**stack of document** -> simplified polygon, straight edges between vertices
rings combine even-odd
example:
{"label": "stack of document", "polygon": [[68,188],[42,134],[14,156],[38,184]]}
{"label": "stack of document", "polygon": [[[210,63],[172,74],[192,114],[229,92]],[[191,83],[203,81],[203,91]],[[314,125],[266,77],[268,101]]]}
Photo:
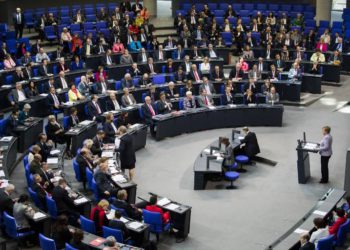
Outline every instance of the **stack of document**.
{"label": "stack of document", "polygon": [[47,216],[43,213],[41,212],[36,212],[33,217],[34,220],[37,219],[43,218]]}
{"label": "stack of document", "polygon": [[89,200],[85,197],[81,197],[83,198],[76,199],[75,198],[74,203],[78,205],[84,203],[88,201]]}
{"label": "stack of document", "polygon": [[2,142],[7,142],[11,141],[13,137],[11,136],[4,136],[6,137],[2,137],[0,140]]}
{"label": "stack of document", "polygon": [[143,224],[139,222],[135,221],[134,221],[130,223],[129,222],[128,226],[133,229],[137,230],[139,228],[143,226]]}
{"label": "stack of document", "polygon": [[84,121],[83,121],[78,124],[83,125],[85,126],[90,124],[91,122],[92,124],[92,121],[86,120]]}
{"label": "stack of document", "polygon": [[114,175],[112,176],[112,180],[115,182],[121,182],[122,183],[127,181],[123,175],[119,174],[118,175]]}
{"label": "stack of document", "polygon": [[180,206],[176,204],[172,203],[171,203],[166,206],[164,207],[170,210],[174,210],[173,211],[179,208]]}
{"label": "stack of document", "polygon": [[124,223],[130,222],[129,221],[129,220],[123,217],[121,217],[120,220],[121,221]]}
{"label": "stack of document", "polygon": [[160,206],[164,206],[170,203],[171,201],[167,198],[165,197],[163,198],[159,200],[158,199],[157,205]]}
{"label": "stack of document", "polygon": [[50,155],[58,155],[60,152],[60,150],[56,149],[55,150],[51,150],[50,153]]}
{"label": "stack of document", "polygon": [[55,158],[48,158],[47,160],[47,164],[58,164],[58,158],[57,157]]}
{"label": "stack of document", "polygon": [[108,214],[106,214],[106,216],[109,220],[113,220],[115,217],[115,210],[113,209],[112,208]]}
{"label": "stack of document", "polygon": [[318,145],[315,143],[308,143],[310,142],[306,143],[304,146],[304,149],[309,150],[317,150],[318,149]]}
{"label": "stack of document", "polygon": [[130,129],[138,128],[137,127],[141,125],[137,123],[132,125],[131,124]]}
{"label": "stack of document", "polygon": [[103,151],[101,155],[101,157],[113,158],[114,154],[114,152],[112,151]]}

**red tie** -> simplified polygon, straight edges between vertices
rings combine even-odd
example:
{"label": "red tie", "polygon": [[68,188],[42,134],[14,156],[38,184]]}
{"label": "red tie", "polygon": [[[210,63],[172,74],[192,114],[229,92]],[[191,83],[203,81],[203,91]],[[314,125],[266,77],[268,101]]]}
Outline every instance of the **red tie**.
{"label": "red tie", "polygon": [[101,110],[98,104],[96,103],[95,102],[95,106],[97,110],[98,114],[102,113],[101,112]]}
{"label": "red tie", "polygon": [[206,96],[205,97],[205,105],[208,106],[208,100]]}
{"label": "red tie", "polygon": [[194,73],[196,81],[200,81],[199,75],[198,75],[197,71],[194,71]]}
{"label": "red tie", "polygon": [[148,105],[149,109],[151,113],[152,117],[155,116],[155,113],[152,106],[149,104]]}

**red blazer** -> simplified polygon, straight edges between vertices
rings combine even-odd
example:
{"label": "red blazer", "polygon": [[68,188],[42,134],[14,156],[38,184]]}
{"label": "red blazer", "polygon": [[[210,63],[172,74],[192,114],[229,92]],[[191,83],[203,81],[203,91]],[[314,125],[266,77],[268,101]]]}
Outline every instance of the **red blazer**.
{"label": "red blazer", "polygon": [[[100,80],[100,74],[101,73],[97,72],[95,74],[95,81],[99,82]],[[107,75],[105,71],[103,71],[102,74],[105,80],[107,81]]]}
{"label": "red blazer", "polygon": [[108,217],[107,219],[105,211],[101,208],[97,206],[93,208],[90,215],[90,220],[94,221],[95,223],[96,228],[96,232],[101,233],[102,231],[102,226],[108,226],[109,224]]}
{"label": "red blazer", "polygon": [[344,217],[340,217],[335,221],[333,225],[329,227],[329,234],[334,234],[336,238],[338,231],[339,227],[344,223],[348,220],[347,219],[345,215]]}
{"label": "red blazer", "polygon": [[124,53],[125,49],[123,44],[122,43],[118,44],[116,42],[113,46],[112,51],[115,53],[119,52]]}
{"label": "red blazer", "polygon": [[[316,46],[316,49],[321,49],[322,52],[327,52],[328,50],[328,44],[326,43],[322,43],[318,42]],[[322,45],[322,50],[321,47],[321,43]]]}
{"label": "red blazer", "polygon": [[165,224],[169,222],[170,217],[170,213],[169,212],[165,212],[164,214],[163,210],[155,205],[147,205],[146,207],[146,211],[147,210],[151,212],[156,212],[160,213],[162,218],[163,224]]}

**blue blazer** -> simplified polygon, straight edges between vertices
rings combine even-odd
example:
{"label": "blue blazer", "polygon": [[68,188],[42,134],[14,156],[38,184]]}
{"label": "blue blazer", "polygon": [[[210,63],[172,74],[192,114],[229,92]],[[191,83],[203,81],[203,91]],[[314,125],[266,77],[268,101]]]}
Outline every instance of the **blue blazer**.
{"label": "blue blazer", "polygon": [[141,41],[132,41],[129,46],[131,51],[139,51],[142,47],[142,46],[140,42]]}
{"label": "blue blazer", "polygon": [[71,64],[71,70],[73,71],[74,70],[78,70],[83,69],[83,62],[81,61],[80,60],[78,65],[77,66],[76,62],[73,61]]}

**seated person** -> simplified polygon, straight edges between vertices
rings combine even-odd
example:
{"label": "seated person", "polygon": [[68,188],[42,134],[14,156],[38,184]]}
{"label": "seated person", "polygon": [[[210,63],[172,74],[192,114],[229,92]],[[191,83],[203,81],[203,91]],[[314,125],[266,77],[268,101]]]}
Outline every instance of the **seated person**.
{"label": "seated person", "polygon": [[171,81],[170,83],[169,81],[168,88],[166,91],[166,97],[170,99],[177,98],[179,97],[179,95],[176,90],[175,87],[175,86],[174,82]]}
{"label": "seated person", "polygon": [[123,42],[122,44],[119,38],[118,38],[116,42],[113,45],[112,49],[113,53],[120,53],[118,52],[124,53],[125,48],[124,47]]}
{"label": "seated person", "polygon": [[105,140],[110,143],[114,143],[116,134],[117,132],[117,127],[114,123],[114,117],[113,113],[109,113],[106,115],[106,119],[104,124],[104,128],[105,136],[106,136]]}
{"label": "seated person", "polygon": [[87,96],[88,96],[90,92],[90,87],[88,82],[87,81],[86,76],[82,75],[84,76],[81,76],[81,79],[78,85],[78,91],[82,94],[80,95]]}
{"label": "seated person", "polygon": [[83,100],[85,98],[79,91],[76,87],[75,84],[72,84],[69,91],[68,90],[68,94],[69,102],[77,102],[75,101]]}
{"label": "seated person", "polygon": [[123,237],[124,239],[128,237],[129,233],[128,229],[127,229],[125,224],[122,220],[121,222],[121,217],[122,217],[120,212],[119,211],[115,211],[115,218],[109,221],[109,225],[107,225],[111,228],[121,230],[123,234]]}
{"label": "seated person", "polygon": [[34,174],[33,177],[34,182],[33,183],[31,189],[37,194],[38,198],[42,205],[46,208],[46,196],[49,195],[50,195],[47,189],[49,185],[46,181],[43,185],[43,181],[40,175],[38,174]]}
{"label": "seated person", "polygon": [[120,59],[120,63],[121,65],[124,64],[132,64],[133,62],[132,56],[130,55],[128,50],[126,48],[123,54]]}
{"label": "seated person", "polygon": [[334,64],[336,65],[340,65],[342,62],[342,57],[339,51],[337,50],[335,50],[331,56],[330,55],[329,62]]}
{"label": "seated person", "polygon": [[31,162],[29,166],[29,170],[31,174],[39,174],[41,173],[42,157],[40,154],[36,154],[35,153],[34,158]]}
{"label": "seated person", "polygon": [[68,130],[73,127],[74,127],[79,124],[78,111],[75,107],[72,107],[70,110],[70,116],[68,118],[67,130]]}
{"label": "seated person", "polygon": [[28,157],[28,164],[29,164],[33,161],[35,153],[36,154],[40,154],[40,152],[41,148],[37,145],[33,145],[29,150]]}
{"label": "seated person", "polygon": [[101,200],[100,200],[96,206],[92,208],[90,216],[90,220],[94,221],[97,235],[102,235],[102,228],[103,226],[107,226],[109,225],[109,221],[106,215],[106,211],[108,211],[109,207],[109,203],[107,200],[103,199]]}
{"label": "seated person", "polygon": [[93,145],[91,147],[91,151],[93,155],[101,156],[104,145],[104,142],[105,134],[103,130],[98,130],[95,137],[93,137],[92,142],[93,140]]}
{"label": "seated person", "polygon": [[243,89],[245,94],[248,89],[252,91],[254,94],[258,92],[257,86],[255,84],[254,78],[249,78],[249,80],[246,84],[245,82]]}
{"label": "seated person", "polygon": [[107,82],[106,82],[104,77],[102,76],[100,76],[100,82],[99,80],[96,84],[96,89],[98,94],[107,94],[109,92]]}
{"label": "seated person", "polygon": [[25,101],[27,98],[26,94],[22,87],[22,84],[19,82],[17,82],[15,86],[15,89],[12,89],[8,95],[8,99],[12,106],[13,106],[20,103],[19,102]]}
{"label": "seated person", "polygon": [[193,85],[192,80],[188,80],[186,83],[186,85],[184,87],[184,93],[186,94],[187,91],[189,91],[193,93],[195,93],[195,90]]}
{"label": "seated person", "polygon": [[249,104],[256,104],[256,100],[254,92],[250,89],[247,89],[244,94],[244,104],[248,105]]}
{"label": "seated person", "polygon": [[211,82],[210,84],[209,81],[207,77],[203,77],[203,82],[200,86],[199,88],[199,92],[200,92],[204,89],[205,89],[207,94],[211,96],[212,95],[216,93],[214,86]]}
{"label": "seated person", "polygon": [[110,93],[106,103],[107,105],[107,109],[108,111],[112,110],[115,111],[120,110],[120,106],[116,98],[116,97],[115,93]]}
{"label": "seated person", "polygon": [[66,154],[70,157],[71,154],[70,151],[71,138],[70,137],[65,135],[65,131],[61,124],[58,123],[54,115],[49,115],[48,119],[47,130],[47,134],[48,138],[57,143],[62,144],[66,144]]}
{"label": "seated person", "polygon": [[313,53],[310,59],[311,63],[312,62],[324,63],[325,61],[325,57],[323,53],[322,53],[318,48],[315,53]]}
{"label": "seated person", "polygon": [[276,68],[274,64],[271,64],[270,69],[271,69],[268,76],[271,80],[276,81],[278,80],[279,74],[279,73]]}
{"label": "seated person", "polygon": [[142,77],[140,79],[138,84],[140,85],[138,86],[145,87],[150,87],[152,84],[152,80],[150,79],[148,74],[146,73],[144,73]]}
{"label": "seated person", "polygon": [[299,65],[298,63],[294,63],[292,67],[289,71],[288,76],[289,79],[300,79],[301,75],[301,74],[300,70]]}
{"label": "seated person", "polygon": [[270,93],[271,87],[274,85],[272,85],[270,80],[268,79],[267,78],[264,82],[264,85],[262,85],[262,93],[266,95],[269,93]]}
{"label": "seated person", "polygon": [[203,88],[200,93],[200,95],[197,99],[197,100],[199,107],[209,107],[214,105],[214,103],[211,97],[211,96],[208,95],[206,89]]}
{"label": "seated person", "polygon": [[206,76],[209,76],[211,71],[211,66],[209,60],[209,58],[208,57],[204,57],[203,62],[201,63],[199,68],[202,74]]}
{"label": "seated person", "polygon": [[55,110],[59,110],[60,108],[61,103],[60,99],[58,95],[56,95],[56,91],[54,87],[50,87],[50,93],[47,95],[46,100],[46,104],[50,111],[51,112],[53,112]]}
{"label": "seated person", "polygon": [[272,104],[273,105],[274,103],[278,103],[279,101],[279,95],[276,91],[276,88],[275,87],[271,87],[271,89],[269,93],[268,93],[266,97],[266,101],[268,104]]}
{"label": "seated person", "polygon": [[244,73],[242,69],[241,64],[238,62],[237,62],[234,68],[230,71],[229,78],[229,79],[238,81],[239,80],[243,78],[244,77]]}
{"label": "seated person", "polygon": [[84,64],[83,63],[80,59],[79,56],[75,55],[77,56],[74,56],[74,62],[71,63],[71,70],[82,70],[84,68]]}
{"label": "seated person", "polygon": [[105,81],[108,78],[107,73],[104,69],[104,67],[100,65],[101,66],[98,66],[97,72],[94,73],[95,81],[97,82],[101,81],[101,78],[102,76]]}
{"label": "seated person", "polygon": [[230,86],[226,86],[225,88],[225,92],[223,96],[222,97],[222,105],[227,105],[232,104],[234,103],[234,99],[231,92],[231,88]]}
{"label": "seated person", "polygon": [[122,111],[122,112],[117,119],[117,126],[118,128],[122,126],[129,127],[131,125],[130,122],[129,117],[129,113],[126,111]]}
{"label": "seated person", "polygon": [[144,115],[144,120],[146,125],[147,124],[150,128],[151,135],[154,136],[155,134],[155,126],[152,118],[156,115],[157,115],[156,111],[153,107],[152,101],[149,95],[145,97],[145,102],[142,106],[142,111]]}
{"label": "seated person", "polygon": [[76,223],[78,218],[79,218],[79,214],[75,211],[76,207],[74,203],[74,200],[70,197],[68,192],[66,188],[67,188],[67,183],[65,179],[61,179],[58,181],[58,185],[53,188],[52,193],[52,198],[56,203],[56,204],[58,215],[64,215],[68,217],[71,217],[74,222],[75,223]]}
{"label": "seated person", "polygon": [[142,220],[142,209],[139,208],[144,207],[145,204],[144,203],[136,204],[138,205],[133,204],[129,204],[127,201],[127,191],[123,189],[122,189],[120,190],[119,190],[117,195],[117,199],[113,201],[113,205],[118,208],[120,209],[124,209],[128,217],[129,217],[136,220]]}
{"label": "seated person", "polygon": [[30,81],[28,87],[25,91],[27,97],[29,98],[34,97],[39,95],[39,92],[35,85],[36,84],[32,81]]}
{"label": "seated person", "polygon": [[317,230],[312,232],[309,242],[315,244],[316,249],[317,248],[317,244],[319,240],[323,238],[328,236],[328,229],[326,226],[326,224],[323,218],[315,218],[313,221],[314,225],[316,229]]}
{"label": "seated person", "polygon": [[130,89],[134,88],[133,81],[131,75],[128,73],[126,73],[124,77],[121,81],[122,88],[128,88]]}
{"label": "seated person", "polygon": [[121,97],[121,101],[124,108],[125,107],[131,106],[137,104],[137,103],[133,95],[129,93],[129,89],[127,88],[123,88],[124,95]]}
{"label": "seated person", "polygon": [[56,248],[59,249],[64,249],[65,247],[65,243],[70,242],[70,241],[72,238],[72,234],[68,227],[68,217],[65,215],[60,215],[55,222],[52,227],[52,238],[55,242]]}
{"label": "seated person", "polygon": [[19,124],[19,122],[18,118],[19,112],[17,108],[15,108],[11,113],[11,114],[7,119],[6,126],[6,130],[5,134],[8,136],[18,136],[15,130]]}
{"label": "seated person", "polygon": [[47,137],[47,135],[43,133],[40,133],[38,137],[39,139],[39,140],[36,145],[38,145],[40,148],[40,153],[42,157],[43,161],[46,161],[48,157],[49,156],[54,144],[53,144],[52,140],[48,140]]}
{"label": "seated person", "polygon": [[163,224],[167,224],[170,220],[170,213],[168,212],[163,212],[163,210],[157,206],[157,197],[156,195],[152,195],[150,198],[149,205],[147,205],[145,209],[148,211],[153,212],[160,213],[161,215]]}
{"label": "seated person", "polygon": [[300,242],[301,248],[300,246],[299,250],[315,250],[315,245],[313,243],[309,242],[310,238],[309,234],[307,233],[305,233],[300,236]]}
{"label": "seated person", "polygon": [[166,96],[164,92],[161,92],[159,98],[160,96],[160,100],[157,102],[157,106],[158,114],[166,114],[172,112],[172,106],[171,102],[170,102],[166,100]]}
{"label": "seated person", "polygon": [[142,73],[138,66],[136,62],[134,62],[133,64],[132,62],[131,70],[130,68],[129,72],[133,78],[135,77],[142,76]]}
{"label": "seated person", "polygon": [[135,36],[134,34],[133,39],[129,45],[130,50],[134,52],[136,51],[140,51],[142,47],[141,42],[138,40],[136,34]]}
{"label": "seated person", "polygon": [[329,225],[329,230],[328,230],[330,235],[335,235],[335,237],[336,237],[340,226],[346,222],[347,218],[346,214],[345,216],[345,211],[341,208],[336,208],[335,212],[334,210],[332,214],[337,216],[337,218],[334,223],[330,226]]}
{"label": "seated person", "polygon": [[186,110],[196,108],[196,102],[194,97],[193,96],[191,91],[187,91],[186,94],[186,96],[183,101],[183,106],[184,110]]}
{"label": "seated person", "polygon": [[83,250],[89,250],[89,247],[82,242],[84,238],[84,232],[80,229],[75,229],[74,233],[73,231],[72,239],[70,243],[71,246],[76,249]]}
{"label": "seated person", "polygon": [[211,79],[215,81],[221,81],[225,78],[224,75],[223,71],[222,70],[217,64],[214,68],[214,70],[213,70],[211,75]]}
{"label": "seated person", "polygon": [[80,172],[80,176],[81,182],[83,183],[84,191],[86,188],[86,167],[93,171],[94,169],[93,161],[89,158],[89,153],[88,149],[84,148],[82,148],[78,154],[76,156],[76,162],[78,163]]}
{"label": "seated person", "polygon": [[[35,213],[34,209],[30,206],[29,200],[29,196],[26,194],[21,194],[18,199],[15,203],[13,209],[13,216],[16,222],[17,228],[17,230],[23,233],[27,232],[32,230],[29,219],[33,217]],[[24,238],[26,245],[29,245],[29,240],[33,241],[33,237],[24,237]]]}
{"label": "seated person", "polygon": [[118,190],[117,189],[114,185],[112,181],[111,176],[108,172],[108,158],[106,158],[102,157],[101,159],[100,157],[98,164],[98,168],[95,172],[93,177],[96,182],[97,187],[101,197],[108,199],[111,197],[116,197],[117,195]]}

